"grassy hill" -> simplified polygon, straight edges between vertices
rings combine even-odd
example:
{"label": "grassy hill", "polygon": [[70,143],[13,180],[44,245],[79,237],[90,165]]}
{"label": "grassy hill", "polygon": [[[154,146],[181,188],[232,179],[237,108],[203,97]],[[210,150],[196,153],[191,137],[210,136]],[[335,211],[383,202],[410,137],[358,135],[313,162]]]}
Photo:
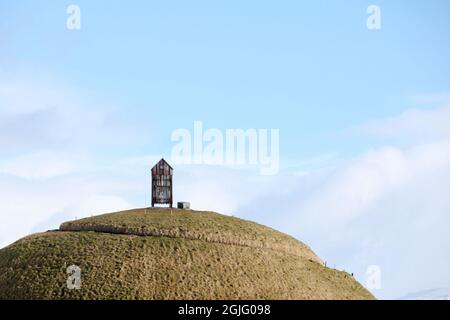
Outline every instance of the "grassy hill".
{"label": "grassy hill", "polygon": [[[347,273],[327,268],[309,247],[293,238],[270,228],[248,221],[211,212],[189,211],[174,209],[136,209],[63,223],[59,230],[31,235],[20,240],[0,251],[0,299],[373,299],[372,295]],[[77,264],[81,269],[81,290],[68,290],[66,267]]]}

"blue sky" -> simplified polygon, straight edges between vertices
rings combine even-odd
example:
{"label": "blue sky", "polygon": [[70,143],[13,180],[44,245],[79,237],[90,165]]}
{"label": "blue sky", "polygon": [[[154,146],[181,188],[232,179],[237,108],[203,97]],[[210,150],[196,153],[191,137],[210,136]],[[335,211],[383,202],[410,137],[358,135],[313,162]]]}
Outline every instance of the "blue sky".
{"label": "blue sky", "polygon": [[[178,194],[193,202],[194,207],[230,213],[271,225],[296,236],[309,244],[326,260],[334,261],[338,267],[354,271],[363,284],[365,268],[370,264],[381,265],[387,284],[375,294],[381,297],[396,297],[415,291],[450,286],[447,256],[438,249],[432,249],[428,259],[442,258],[438,271],[411,260],[418,267],[412,271],[436,271],[436,277],[409,282],[401,268],[392,261],[392,256],[401,257],[405,247],[392,245],[396,231],[405,228],[405,246],[418,234],[430,238],[429,245],[434,248],[449,246],[449,238],[438,228],[449,223],[447,211],[450,205],[441,191],[449,188],[446,178],[435,183],[433,177],[450,177],[450,160],[446,162],[450,135],[447,129],[450,83],[450,3],[446,1],[397,1],[168,1],[38,1],[0,1],[0,156],[1,196],[8,201],[0,214],[4,228],[0,246],[6,245],[22,235],[56,225],[68,218],[127,207],[147,205],[147,170],[160,155],[169,155],[173,146],[170,136],[178,127],[192,129],[194,120],[201,120],[206,128],[275,128],[280,130],[280,175],[264,178],[250,170],[205,166],[179,167]],[[366,9],[371,3],[381,7],[382,30],[368,30]],[[70,3],[81,7],[81,30],[68,30],[66,8]],[[344,215],[331,235],[324,221],[334,221],[330,211]],[[24,198],[41,212],[35,215],[15,206]],[[270,205],[266,209],[256,206],[260,199],[273,203],[286,203],[285,207]],[[209,201],[195,196],[204,189],[214,193]],[[341,212],[342,199],[359,204]],[[431,225],[427,229],[413,229],[424,219]],[[420,202],[412,207],[406,204],[412,198]],[[343,239],[343,235],[355,234],[355,238]],[[13,209],[16,220],[6,213]],[[373,225],[380,225],[379,233],[374,231]]]}
{"label": "blue sky", "polygon": [[[20,4],[4,1],[1,6],[3,33],[7,34],[2,53],[3,69],[14,74],[19,69],[42,68],[60,81],[98,93],[121,103],[121,115],[131,121],[149,121],[158,116],[158,138],[145,146],[147,152],[167,151],[170,147],[166,138],[172,129],[201,118],[207,126],[223,128],[274,127],[283,129],[282,147],[287,156],[308,156],[333,147],[336,142],[328,138],[328,134],[362,122],[369,118],[394,115],[409,107],[405,97],[448,90],[449,83],[450,23],[447,18],[450,7],[448,1],[425,2],[383,1],[377,3],[382,9],[382,30],[370,32],[366,27],[366,9],[371,1],[329,1],[302,3],[295,1],[274,2],[270,1],[204,1],[159,3],[155,2],[133,1],[126,5],[119,1],[78,1],[82,14],[82,29],[73,33],[65,29],[65,8],[72,2],[25,1]],[[311,139],[311,134],[324,139]],[[175,116],[167,116],[167,109]]]}

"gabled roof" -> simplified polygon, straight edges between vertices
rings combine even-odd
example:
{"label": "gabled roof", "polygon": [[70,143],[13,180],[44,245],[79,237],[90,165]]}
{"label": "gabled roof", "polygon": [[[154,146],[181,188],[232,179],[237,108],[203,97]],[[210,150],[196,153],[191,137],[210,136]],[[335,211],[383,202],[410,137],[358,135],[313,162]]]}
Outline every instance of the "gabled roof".
{"label": "gabled roof", "polygon": [[167,165],[167,166],[173,170],[173,169],[167,161],[163,158],[161,160],[156,163],[152,169],[152,170],[158,165],[162,162]]}

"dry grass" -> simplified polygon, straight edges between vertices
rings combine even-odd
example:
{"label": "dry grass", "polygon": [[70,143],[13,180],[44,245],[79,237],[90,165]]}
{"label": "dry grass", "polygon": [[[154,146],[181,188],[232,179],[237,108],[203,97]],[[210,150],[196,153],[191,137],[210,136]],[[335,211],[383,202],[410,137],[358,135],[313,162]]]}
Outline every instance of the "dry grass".
{"label": "dry grass", "polygon": [[[374,297],[348,274],[327,268],[317,261],[310,258],[309,249],[298,241],[274,230],[251,222],[207,212],[174,211],[171,217],[166,216],[168,211],[154,210],[146,216],[141,210],[133,210],[63,224],[62,229],[112,228],[106,232],[84,231],[55,231],[33,235],[22,239],[0,251],[0,299],[370,299]],[[82,290],[67,290],[66,285],[66,267],[73,264],[80,266],[82,270]],[[160,232],[153,235],[147,232]]]}
{"label": "dry grass", "polygon": [[143,236],[161,236],[194,240],[202,240],[207,242],[246,246],[256,248],[266,248],[293,254],[322,263],[309,247],[294,238],[270,228],[253,222],[212,212],[157,208],[137,209],[101,215],[84,219],[63,223],[59,229],[63,231],[93,231],[118,234],[125,234]]}

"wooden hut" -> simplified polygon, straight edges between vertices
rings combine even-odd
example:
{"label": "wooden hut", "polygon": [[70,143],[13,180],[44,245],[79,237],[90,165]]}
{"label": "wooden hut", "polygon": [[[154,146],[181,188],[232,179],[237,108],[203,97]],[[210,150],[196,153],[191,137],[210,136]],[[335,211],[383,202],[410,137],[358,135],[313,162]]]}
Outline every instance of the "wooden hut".
{"label": "wooden hut", "polygon": [[156,205],[169,205],[172,209],[173,201],[173,183],[172,185],[173,168],[162,158],[152,169],[152,208]]}

